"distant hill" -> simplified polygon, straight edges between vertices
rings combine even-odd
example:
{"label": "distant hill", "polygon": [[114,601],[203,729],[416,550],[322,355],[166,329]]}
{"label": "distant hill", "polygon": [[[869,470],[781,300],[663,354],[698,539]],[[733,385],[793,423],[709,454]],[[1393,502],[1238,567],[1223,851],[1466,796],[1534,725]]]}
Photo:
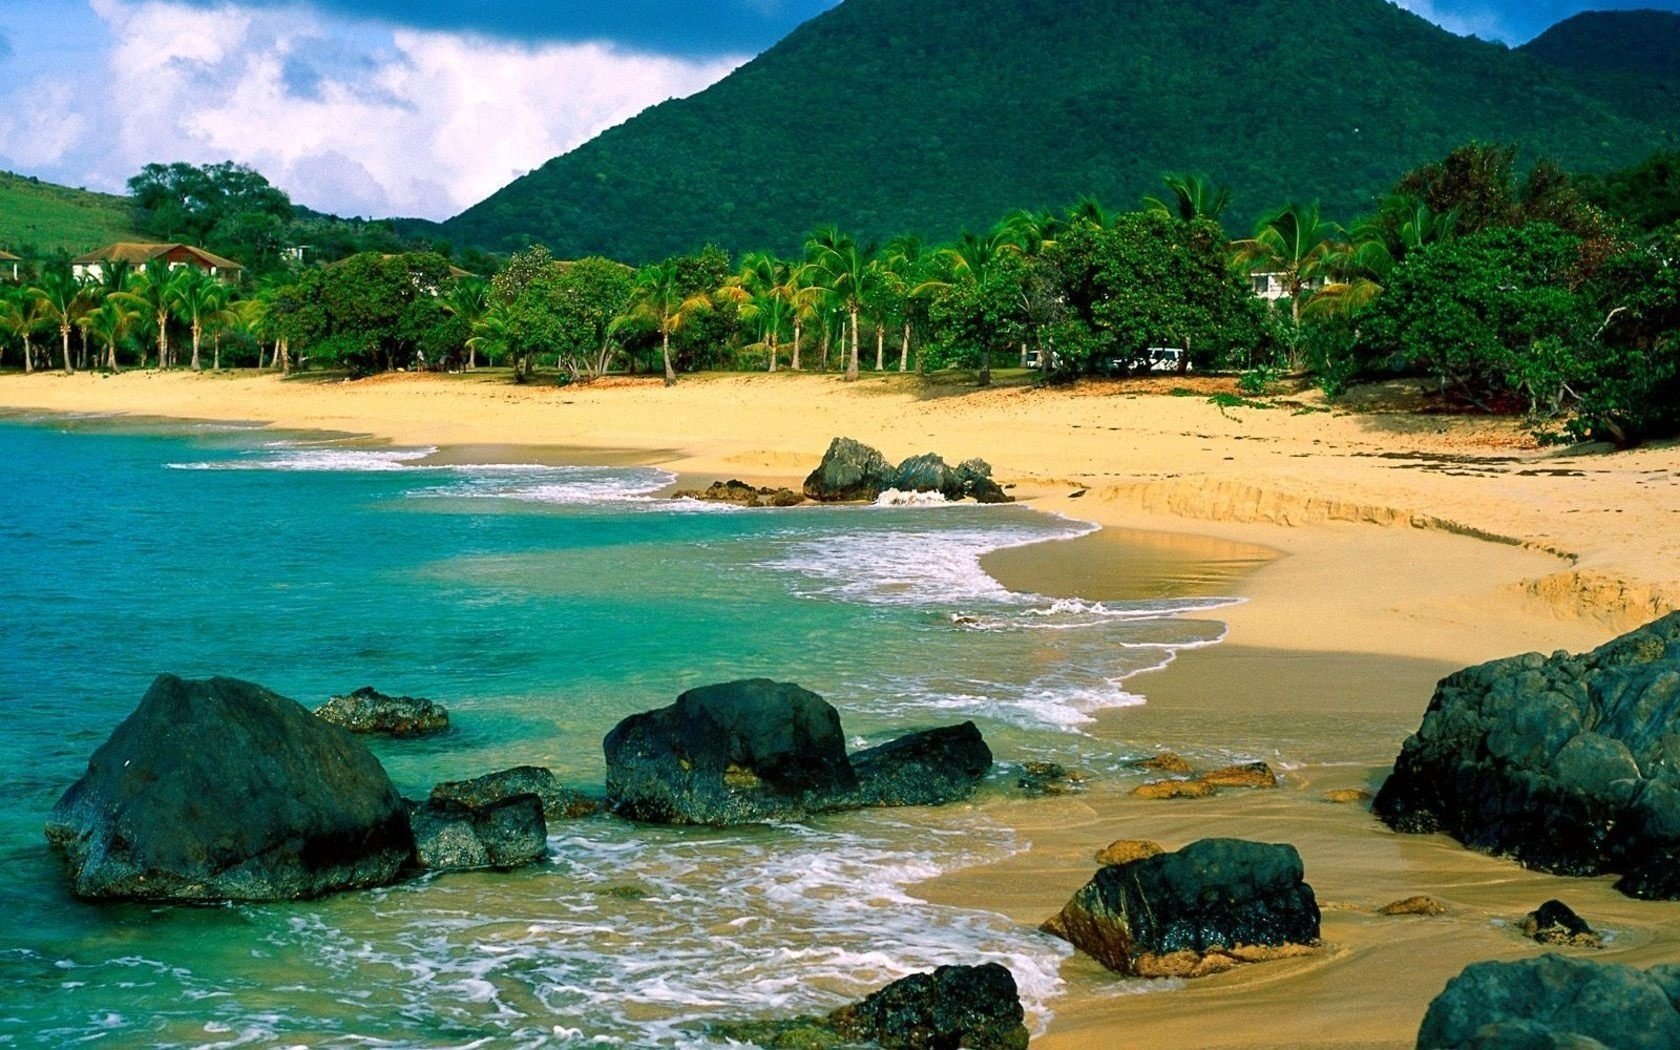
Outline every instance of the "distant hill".
{"label": "distant hill", "polygon": [[[1518,50],[1561,71],[1578,88],[1631,118],[1673,128],[1680,124],[1680,14],[1650,10],[1582,13],[1560,23]],[[1673,136],[1663,145],[1673,150]]]}
{"label": "distant hill", "polygon": [[0,248],[18,252],[20,248],[43,253],[64,252],[75,256],[116,241],[142,239],[131,224],[129,198],[54,185],[37,179],[0,171]]}
{"label": "distant hill", "polygon": [[541,240],[564,257],[598,252],[637,262],[706,243],[793,250],[812,226],[834,221],[868,239],[913,231],[937,239],[988,226],[1012,208],[1061,206],[1089,192],[1112,206],[1130,206],[1159,187],[1163,171],[1201,170],[1234,188],[1233,230],[1292,197],[1321,198],[1328,215],[1351,218],[1406,170],[1473,139],[1516,142],[1579,170],[1609,170],[1675,145],[1678,119],[1655,120],[1583,87],[1581,73],[1496,44],[1457,37],[1383,0],[1057,0],[1053,4],[1000,0],[845,0],[715,86],[689,99],[664,103],[537,169],[444,225],[457,242],[504,250]]}

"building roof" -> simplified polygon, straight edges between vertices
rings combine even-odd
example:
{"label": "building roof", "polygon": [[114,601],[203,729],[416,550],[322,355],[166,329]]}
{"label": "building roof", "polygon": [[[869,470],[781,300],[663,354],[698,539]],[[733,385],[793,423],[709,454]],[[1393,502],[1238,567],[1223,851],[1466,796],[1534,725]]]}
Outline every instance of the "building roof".
{"label": "building roof", "polygon": [[0,261],[12,262],[21,261],[21,257],[0,249]]}
{"label": "building roof", "polygon": [[118,242],[72,260],[73,265],[84,265],[111,262],[120,262],[138,266],[180,249],[196,257],[203,265],[222,270],[239,270],[244,268],[241,264],[193,246],[177,243],[158,243]]}

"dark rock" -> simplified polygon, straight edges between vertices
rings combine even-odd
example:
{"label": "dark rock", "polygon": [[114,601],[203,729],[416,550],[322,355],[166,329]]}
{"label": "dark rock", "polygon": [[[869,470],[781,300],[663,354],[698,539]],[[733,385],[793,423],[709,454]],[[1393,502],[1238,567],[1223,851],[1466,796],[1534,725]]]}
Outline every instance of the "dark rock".
{"label": "dark rock", "polygon": [[1077,770],[1070,771],[1058,763],[1033,761],[1024,763],[1016,779],[1016,787],[1024,794],[1030,796],[1053,796],[1084,792],[1087,775]]}
{"label": "dark rock", "polygon": [[418,867],[430,870],[457,870],[479,868],[511,868],[542,859],[547,855],[547,833],[542,800],[533,793],[516,794],[473,805],[437,798],[436,794],[426,802],[412,804],[411,821]]}
{"label": "dark rock", "polygon": [[803,496],[785,488],[755,487],[735,479],[727,481],[717,481],[704,490],[686,489],[672,493],[672,498],[727,503],[753,508],[765,506],[782,507],[794,506],[805,501]]}
{"label": "dark rock", "polygon": [[892,473],[889,486],[903,492],[937,492],[952,501],[960,500],[965,495],[962,481],[955,470],[946,464],[941,457],[933,453],[925,453],[905,460]]}
{"label": "dark rock", "polygon": [[1549,954],[1535,960],[1475,963],[1451,980],[1430,1005],[1416,1039],[1420,1050],[1557,1050],[1599,1047],[1620,1050],[1656,1050],[1680,1046],[1680,966],[1660,965],[1645,971],[1626,965],[1602,964]]}
{"label": "dark rock", "polygon": [[970,797],[992,766],[992,754],[973,721],[917,732],[851,755],[851,764],[859,783],[856,794],[846,799],[843,805],[880,806],[938,805]]}
{"label": "dark rock", "polygon": [[1010,496],[992,479],[990,465],[976,457],[963,462],[956,469],[956,475],[963,495],[983,504],[996,504],[1013,502],[1014,498]]}
{"label": "dark rock", "polygon": [[838,713],[822,698],[793,684],[755,679],[688,690],[671,706],[625,718],[605,737],[608,799],[614,811],[631,818],[666,823],[730,824],[796,816],[818,807],[834,794],[856,790],[859,781],[846,757]]}
{"label": "dark rock", "polygon": [[561,785],[551,770],[534,766],[519,766],[478,777],[471,780],[439,783],[432,788],[429,798],[431,802],[451,802],[470,807],[482,807],[520,794],[534,794],[541,799],[545,817],[548,822],[586,817],[598,812],[601,807],[598,801]]}
{"label": "dark rock", "polygon": [[1469,668],[1441,681],[1418,731],[1404,743],[1393,773],[1376,797],[1373,810],[1396,829],[1409,832],[1445,831],[1472,848],[1514,857],[1527,866],[1566,875],[1621,873],[1617,888],[1637,898],[1680,899],[1680,616],[1677,612],[1582,656],[1526,654]]}
{"label": "dark rock", "polygon": [[866,806],[934,805],[968,797],[991,767],[991,754],[972,722],[915,733],[847,758],[837,711],[819,696],[792,684],[756,679],[689,690],[673,706],[625,718],[605,739],[608,801],[614,811],[629,818],[665,823],[721,825],[794,818],[813,813]]}
{"label": "dark rock", "polygon": [[1603,941],[1588,923],[1562,902],[1554,899],[1546,902],[1525,917],[1520,928],[1525,935],[1542,944],[1587,948],[1603,948]]}
{"label": "dark rock", "polygon": [[1227,839],[1203,839],[1179,850],[1102,868],[1043,929],[1065,939],[1117,972],[1140,976],[1202,976],[1242,963],[1304,953],[1320,942],[1320,913],[1310,886],[1304,883],[1301,859],[1294,847]]}
{"label": "dark rock", "polygon": [[953,965],[899,979],[857,1003],[821,1017],[801,1017],[786,1021],[715,1026],[713,1034],[773,1050],[807,1050],[867,1044],[890,1050],[954,1050],[959,1047],[975,1050],[1026,1050],[1029,1038],[1015,980],[1008,969],[994,962],[977,966]]}
{"label": "dark rock", "polygon": [[428,699],[386,695],[369,686],[364,686],[347,695],[333,697],[313,712],[317,717],[355,733],[374,733],[404,736],[437,732],[448,728],[449,721],[446,709]]}
{"label": "dark rock", "polygon": [[92,755],[87,773],[59,798],[45,831],[49,840],[64,851],[78,897],[190,901],[295,899],[391,882],[413,854],[413,845],[405,806],[377,759],[349,733],[315,717],[298,704],[255,684],[224,678],[195,681],[159,675],[135,710]]}
{"label": "dark rock", "polygon": [[848,438],[836,437],[832,442],[819,466],[805,480],[803,490],[805,496],[818,502],[872,501],[889,487],[893,469],[879,451]]}

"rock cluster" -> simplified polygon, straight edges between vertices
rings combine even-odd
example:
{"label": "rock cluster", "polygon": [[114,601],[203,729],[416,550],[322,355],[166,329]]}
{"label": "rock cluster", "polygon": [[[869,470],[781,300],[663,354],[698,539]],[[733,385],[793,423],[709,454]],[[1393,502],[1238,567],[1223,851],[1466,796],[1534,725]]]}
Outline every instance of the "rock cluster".
{"label": "rock cluster", "polygon": [[1450,981],[1429,1007],[1416,1039],[1419,1050],[1487,1050],[1498,1047],[1586,1050],[1657,1050],[1680,1045],[1680,965],[1660,965],[1644,971],[1627,965],[1603,964],[1549,954],[1534,960],[1474,963]]}
{"label": "rock cluster", "polygon": [[430,790],[429,801],[435,803],[453,803],[469,807],[481,807],[520,794],[536,795],[541,802],[546,820],[550,822],[582,818],[595,814],[601,807],[598,801],[574,790],[564,787],[549,769],[526,765],[495,772],[468,780],[438,783]]}
{"label": "rock cluster", "polygon": [[448,729],[449,717],[445,708],[427,699],[383,694],[368,685],[345,695],[332,697],[314,712],[317,717],[355,733],[385,734],[396,736],[414,736]]}
{"label": "rock cluster", "polygon": [[1148,799],[1206,798],[1218,794],[1221,789],[1271,789],[1277,787],[1278,777],[1265,762],[1254,762],[1224,767],[1196,776],[1190,763],[1174,752],[1164,752],[1156,756],[1133,763],[1137,768],[1170,774],[1167,778],[1145,782],[1133,789],[1133,796]]}
{"label": "rock cluster", "polygon": [[992,479],[990,466],[980,459],[970,459],[955,467],[950,466],[940,457],[931,453],[910,457],[895,467],[877,450],[849,438],[837,437],[832,442],[821,463],[805,480],[803,490],[805,497],[820,502],[873,501],[889,490],[904,492],[936,492],[953,501],[969,497],[983,504],[1012,502],[1012,498]]}
{"label": "rock cluster", "polygon": [[708,502],[721,502],[753,508],[769,506],[777,508],[795,506],[807,501],[803,495],[786,488],[755,487],[735,479],[727,481],[715,481],[707,489],[684,489],[672,493],[673,499],[690,499]]}
{"label": "rock cluster", "polygon": [[1203,839],[1172,853],[1149,854],[1144,848],[1136,859],[1102,868],[1042,929],[1065,939],[1115,972],[1142,977],[1194,977],[1225,970],[1237,965],[1312,951],[1320,941],[1320,912],[1311,887],[1305,883],[1302,862],[1294,847],[1228,839]]}
{"label": "rock cluster", "polygon": [[1678,612],[1583,655],[1523,655],[1468,668],[1441,681],[1417,732],[1405,741],[1394,771],[1377,796],[1373,810],[1398,831],[1449,833],[1472,848],[1514,857],[1527,866],[1566,875],[1621,874],[1617,887],[1633,897],[1680,899],[1680,616]]}
{"label": "rock cluster", "polygon": [[1598,949],[1604,946],[1602,938],[1588,923],[1564,903],[1554,899],[1546,902],[1523,918],[1520,928],[1524,934],[1539,943],[1548,945]]}
{"label": "rock cluster", "polygon": [[975,1050],[1026,1050],[1029,1038],[1015,980],[1008,969],[994,962],[976,966],[956,965],[939,967],[931,973],[917,973],[894,982],[858,1002],[821,1017],[804,1017],[781,1021],[717,1026],[713,1033],[729,1039],[774,1050],[806,1050],[867,1044],[890,1050],[942,1050],[959,1047]]}
{"label": "rock cluster", "polygon": [[422,803],[411,803],[410,819],[415,843],[415,864],[429,870],[466,870],[482,868],[512,868],[545,858],[547,830],[542,800],[533,793],[518,793],[470,804],[433,797]]}
{"label": "rock cluster", "polygon": [[991,754],[972,722],[919,732],[848,757],[837,711],[821,697],[794,684],[755,679],[691,689],[670,706],[625,718],[604,738],[608,802],[615,812],[634,819],[663,823],[722,825],[797,818],[811,813],[869,806],[938,804],[968,797],[991,767]]}
{"label": "rock cluster", "polygon": [[67,790],[55,806],[45,831],[49,840],[63,851],[78,897],[191,901],[296,899],[391,882],[412,857],[413,843],[406,807],[378,760],[349,733],[316,717],[295,702],[254,684],[227,678],[189,681],[167,674],[158,676],[135,710],[92,755],[86,774]]}
{"label": "rock cluster", "polygon": [[1043,761],[1030,761],[1022,764],[1016,779],[1016,787],[1023,794],[1029,796],[1057,796],[1084,792],[1089,778],[1088,774],[1077,770],[1070,770],[1058,763]]}

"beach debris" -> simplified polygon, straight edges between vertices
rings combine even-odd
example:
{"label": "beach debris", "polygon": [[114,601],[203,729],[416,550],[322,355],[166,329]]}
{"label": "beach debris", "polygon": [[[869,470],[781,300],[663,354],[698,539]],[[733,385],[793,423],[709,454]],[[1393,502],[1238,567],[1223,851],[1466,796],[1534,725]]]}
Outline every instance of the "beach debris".
{"label": "beach debris", "polygon": [[409,803],[417,866],[426,870],[440,871],[488,868],[508,869],[540,860],[547,855],[547,832],[542,801],[536,794],[524,793],[488,801],[481,805],[469,805],[454,801],[433,799]]}
{"label": "beach debris", "polygon": [[1176,775],[1190,775],[1193,771],[1193,767],[1189,762],[1179,755],[1171,751],[1167,751],[1147,759],[1136,761],[1133,765],[1138,768]]}
{"label": "beach debris", "polygon": [[397,736],[415,736],[442,731],[448,728],[449,718],[446,708],[427,699],[383,694],[369,685],[345,695],[335,696],[313,711],[317,717],[355,733],[383,734]]}
{"label": "beach debris", "polygon": [[688,489],[675,491],[670,498],[727,503],[752,508],[769,506],[778,508],[794,506],[806,502],[805,496],[786,488],[755,487],[737,479],[726,481],[715,481],[707,489]]}
{"label": "beach debris", "polygon": [[495,772],[468,780],[437,783],[430,791],[429,802],[451,802],[470,807],[482,807],[519,794],[534,794],[541,800],[546,820],[552,822],[564,819],[577,819],[595,814],[603,807],[600,801],[563,786],[550,770],[538,766],[524,765]]}
{"label": "beach debris", "polygon": [[1164,848],[1156,842],[1144,840],[1121,839],[1113,842],[1096,853],[1095,858],[1100,865],[1121,865],[1165,853]]}
{"label": "beach debris", "polygon": [[1030,796],[1056,796],[1084,792],[1089,775],[1077,770],[1070,770],[1058,763],[1043,761],[1030,761],[1022,764],[1016,780],[1016,787],[1024,794]]}
{"label": "beach debris", "polygon": [[714,1025],[711,1032],[715,1036],[772,1050],[797,1050],[870,1044],[889,1050],[936,1050],[961,1046],[978,1050],[1025,1050],[1030,1038],[1012,971],[996,962],[971,965],[940,966],[930,973],[914,973],[888,985],[859,1002],[821,1016],[806,1016],[788,1020]]}
{"label": "beach debris", "polygon": [[941,804],[969,797],[992,766],[991,753],[973,722],[914,733],[848,757],[837,711],[820,696],[791,683],[754,679],[695,688],[680,695],[674,705],[624,718],[605,738],[608,806],[622,816],[658,823],[724,825],[798,818],[810,813],[874,806]]}
{"label": "beach debris", "polygon": [[382,885],[393,881],[414,853],[406,806],[375,756],[351,734],[314,716],[302,706],[259,685],[229,678],[190,680],[160,674],[136,708],[92,755],[87,772],[58,799],[46,827],[47,840],[63,851],[76,896],[164,901],[279,900],[309,898],[339,890]]}
{"label": "beach debris", "polygon": [[1378,913],[1385,916],[1438,916],[1446,914],[1449,910],[1446,905],[1437,899],[1426,895],[1417,895],[1391,902],[1378,909]]}
{"label": "beach debris", "polygon": [[1323,792],[1322,798],[1327,802],[1335,804],[1359,804],[1371,800],[1372,795],[1369,791],[1362,789],[1334,789]]}
{"label": "beach debris", "polygon": [[1580,948],[1600,949],[1604,947],[1603,939],[1587,922],[1561,901],[1552,899],[1524,917],[1519,927],[1523,934],[1542,944]]}
{"label": "beach debris", "polygon": [[1064,939],[1119,974],[1147,977],[1197,977],[1230,969],[1240,964],[1304,954],[1316,949],[1320,941],[1320,911],[1311,887],[1304,882],[1301,858],[1294,846],[1217,838],[1196,841],[1180,850],[1104,867],[1041,929]]}
{"label": "beach debris", "polygon": [[1632,897],[1680,900],[1680,699],[1680,613],[1674,613],[1583,655],[1533,653],[1470,667],[1441,681],[1418,731],[1405,741],[1392,775],[1375,798],[1374,813],[1403,832],[1445,832],[1478,849],[1515,858],[1528,867],[1566,875],[1621,874],[1615,887]]}
{"label": "beach debris", "polygon": [[803,495],[818,502],[874,501],[891,489],[904,493],[938,493],[951,502],[968,498],[981,503],[1004,503],[1014,501],[992,477],[990,464],[974,457],[953,468],[935,453],[925,453],[907,458],[894,468],[878,450],[849,438],[837,437],[832,441],[819,466],[804,480]]}
{"label": "beach debris", "polygon": [[1452,979],[1430,1005],[1418,1033],[1416,1046],[1433,1050],[1466,1050],[1496,1047],[1613,1047],[1619,1050],[1663,1050],[1680,1045],[1680,966],[1666,964],[1643,970],[1627,965],[1601,963],[1549,953],[1533,960],[1473,963]]}

